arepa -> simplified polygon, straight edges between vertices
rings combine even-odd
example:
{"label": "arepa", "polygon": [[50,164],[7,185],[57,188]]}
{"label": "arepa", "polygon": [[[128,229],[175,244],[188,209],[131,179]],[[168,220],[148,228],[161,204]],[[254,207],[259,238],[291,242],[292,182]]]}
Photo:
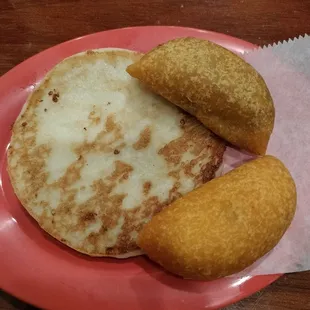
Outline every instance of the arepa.
{"label": "arepa", "polygon": [[14,125],[8,155],[8,170],[15,193],[25,208],[44,230],[60,241],[78,251],[94,256],[104,256],[125,257],[140,254],[136,239],[139,231],[154,215],[177,198],[199,186],[212,178],[220,165],[225,147],[224,143],[193,118],[144,88],[139,82],[126,73],[127,66],[140,59],[141,55],[131,51],[116,49],[104,49],[80,53],[64,60],[51,70],[32,93]]}

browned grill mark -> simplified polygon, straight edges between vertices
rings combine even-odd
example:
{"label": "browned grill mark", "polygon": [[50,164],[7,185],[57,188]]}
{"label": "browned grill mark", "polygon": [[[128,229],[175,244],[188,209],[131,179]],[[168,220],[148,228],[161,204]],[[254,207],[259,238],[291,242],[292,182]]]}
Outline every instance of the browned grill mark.
{"label": "browned grill mark", "polygon": [[[180,181],[180,173],[183,169],[184,174],[194,181],[194,186],[197,187],[202,184],[213,178],[221,162],[218,161],[217,158],[221,159],[225,149],[225,146],[220,138],[218,138],[210,132],[208,138],[205,133],[206,129],[202,126],[198,126],[195,120],[191,117],[186,116],[180,120],[184,120],[183,125],[183,136],[171,142],[163,147],[158,153],[164,156],[167,161],[175,166],[179,164],[183,156],[186,152],[190,152],[195,155],[195,158],[188,162],[184,163],[182,167],[168,174],[176,179],[176,181]],[[199,166],[199,173],[193,171],[194,168],[206,158],[215,159],[203,166]],[[170,198],[174,197],[178,198],[180,196],[175,191],[170,193]],[[210,158],[210,149],[211,151],[212,157]]]}
{"label": "browned grill mark", "polygon": [[100,237],[98,233],[95,233],[93,232],[89,234],[87,239],[88,243],[89,243],[94,246],[96,246],[98,242],[99,238]]}
{"label": "browned grill mark", "polygon": [[91,122],[92,125],[98,125],[100,123],[101,119],[101,114],[100,110],[98,111],[96,110],[98,110],[94,104],[93,109],[89,114],[88,118]]}
{"label": "browned grill mark", "polygon": [[[37,123],[35,109],[37,100],[44,92],[36,90],[33,94],[33,104],[29,104],[20,118],[17,119],[12,129],[13,133],[10,147],[8,153],[9,158],[14,152],[18,159],[18,167],[11,166],[9,169],[9,173],[13,181],[13,185],[16,191],[14,183],[17,179],[16,175],[18,168],[21,172],[25,190],[20,194],[20,199],[23,205],[27,205],[31,201],[35,201],[39,191],[46,183],[48,175],[44,170],[45,164],[45,160],[49,155],[51,151],[49,145],[45,144],[37,146],[36,141]],[[27,119],[31,119],[31,123],[24,122],[25,115]],[[15,145],[20,145],[23,147],[15,148]],[[32,153],[27,151],[32,148]],[[22,131],[18,128],[22,127]]]}
{"label": "browned grill mark", "polygon": [[143,191],[144,195],[148,195],[150,191],[152,184],[150,181],[146,181],[145,183],[144,181],[143,187]]}
{"label": "browned grill mark", "polygon": [[151,140],[151,128],[152,127],[148,126],[143,129],[143,130],[140,134],[138,141],[135,144],[134,142],[133,148],[136,150],[140,150],[147,147],[149,144]]}
{"label": "browned grill mark", "polygon": [[100,205],[104,207],[104,211],[101,215],[101,220],[105,227],[109,229],[115,227],[121,214],[121,208],[123,200],[126,196],[125,194],[112,194],[112,190],[114,189],[117,184],[112,182],[108,183],[100,179],[93,182],[92,188],[95,194],[89,199],[81,205],[81,209],[82,208],[86,210],[93,207],[93,205]]}
{"label": "browned grill mark", "polygon": [[106,248],[106,253],[109,254],[113,254],[114,249],[112,248],[114,247],[110,247]]}
{"label": "browned grill mark", "polygon": [[81,176],[81,170],[84,166],[86,162],[86,160],[81,156],[80,155],[79,159],[70,165],[68,167],[65,172],[63,176],[55,182],[50,185],[56,188],[60,188],[64,190],[66,189],[77,181],[80,180]]}
{"label": "browned grill mark", "polygon": [[84,222],[87,221],[94,221],[96,218],[97,214],[93,212],[87,212],[83,214],[80,218],[80,220]]}
{"label": "browned grill mark", "polygon": [[114,182],[117,180],[121,181],[126,180],[128,179],[129,175],[133,170],[133,167],[130,165],[124,162],[118,160],[116,161],[115,162],[115,169],[111,176],[107,178],[109,180],[113,182]]}
{"label": "browned grill mark", "polygon": [[[182,196],[179,192],[179,187],[180,189],[181,183],[179,181],[176,181],[172,188],[171,190],[170,188],[169,195],[169,199],[168,203],[170,204],[170,203],[179,198]],[[179,180],[180,179],[178,175],[178,177],[177,180]]]}
{"label": "browned grill mark", "polygon": [[[106,130],[103,130],[98,133],[93,142],[88,142],[86,141],[76,146],[74,150],[76,154],[86,154],[89,152],[101,152],[106,153],[113,152],[115,148],[111,148],[111,144],[121,140],[123,138],[123,134],[120,125],[114,121],[114,115],[110,114],[107,118],[106,125]],[[113,139],[110,140],[110,143],[103,142],[106,136],[113,132]],[[122,143],[117,146],[117,150],[121,150],[125,145],[125,143]]]}
{"label": "browned grill mark", "polygon": [[[141,208],[141,212],[142,218],[149,219],[155,214],[162,210],[167,204],[166,202],[162,203],[160,203],[159,198],[156,196],[152,196],[144,201],[143,201],[142,205],[144,205],[144,208]],[[146,206],[148,207],[145,207]]]}
{"label": "browned grill mark", "polygon": [[111,132],[116,129],[117,125],[115,122],[114,117],[114,116],[115,115],[112,114],[108,115],[106,122],[106,128],[107,132]]}

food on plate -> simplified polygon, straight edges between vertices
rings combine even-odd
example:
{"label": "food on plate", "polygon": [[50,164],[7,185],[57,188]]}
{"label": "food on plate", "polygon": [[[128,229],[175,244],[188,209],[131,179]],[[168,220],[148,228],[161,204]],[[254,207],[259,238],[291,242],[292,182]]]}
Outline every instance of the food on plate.
{"label": "food on plate", "polygon": [[197,118],[209,129],[232,144],[253,153],[263,155],[265,153],[270,136],[273,129],[275,113],[272,99],[268,89],[263,79],[255,69],[238,56],[222,47],[205,40],[194,38],[180,38],[168,42],[155,48],[127,68],[129,74],[145,83],[152,90],[188,112]]}
{"label": "food on plate", "polygon": [[139,235],[138,243],[150,258],[171,272],[186,278],[202,280],[211,280],[230,275],[243,270],[272,249],[279,241],[289,226],[294,216],[296,205],[296,191],[295,184],[289,172],[280,160],[271,156],[266,156],[246,163],[223,176],[211,181],[174,202],[145,225]]}
{"label": "food on plate", "polygon": [[116,49],[104,49],[80,53],[64,60],[51,70],[31,94],[13,127],[11,141],[8,153],[8,170],[15,193],[25,208],[44,230],[57,239],[75,250],[94,256],[112,256],[121,258],[141,254],[135,241],[142,227],[152,216],[174,200],[213,178],[222,161],[225,145],[223,141],[212,133],[194,118],[148,90],[126,72],[127,66],[140,59],[141,54],[126,50]]}

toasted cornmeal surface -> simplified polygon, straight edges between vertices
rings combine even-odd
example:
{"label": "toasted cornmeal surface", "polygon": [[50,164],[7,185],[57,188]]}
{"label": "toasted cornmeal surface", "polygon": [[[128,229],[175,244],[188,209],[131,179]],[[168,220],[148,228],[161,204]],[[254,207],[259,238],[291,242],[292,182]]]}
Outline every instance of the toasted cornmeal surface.
{"label": "toasted cornmeal surface", "polygon": [[185,278],[204,280],[211,280],[230,275],[246,268],[272,249],[278,242],[292,221],[296,207],[296,191],[295,184],[289,172],[279,159],[271,156],[265,156],[242,165],[223,176],[211,181],[174,202],[150,221],[140,233],[138,243],[151,259],[158,263],[168,270]]}
{"label": "toasted cornmeal surface", "polygon": [[226,49],[209,41],[195,38],[180,38],[168,42],[157,47],[145,55],[137,62],[127,68],[129,74],[145,83],[154,91],[196,117],[208,128],[219,136],[236,146],[262,156],[265,153],[274,124],[275,112],[273,102],[268,89],[263,79],[256,70],[242,59]]}
{"label": "toasted cornmeal surface", "polygon": [[141,54],[117,48],[83,52],[66,59],[51,70],[29,98],[14,126],[8,154],[8,170],[15,192],[23,205],[45,231],[64,243],[80,252],[95,256],[105,256],[126,257],[139,254],[136,238],[143,225],[149,221],[151,217],[177,198],[199,186],[213,177],[222,160],[222,156],[225,149],[224,143],[193,118],[187,115],[171,104],[147,90],[127,74],[126,67],[141,58]]}

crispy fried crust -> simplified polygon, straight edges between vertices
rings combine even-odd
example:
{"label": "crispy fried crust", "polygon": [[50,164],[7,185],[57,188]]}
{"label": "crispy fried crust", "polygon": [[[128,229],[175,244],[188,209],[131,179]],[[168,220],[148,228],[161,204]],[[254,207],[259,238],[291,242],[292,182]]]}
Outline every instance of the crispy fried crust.
{"label": "crispy fried crust", "polygon": [[264,155],[273,128],[275,113],[271,96],[263,79],[255,69],[233,53],[211,42],[195,38],[180,38],[159,46],[147,54],[138,61],[127,68],[128,73],[142,81],[154,91],[198,118],[208,128],[234,145],[254,153]]}
{"label": "crispy fried crust", "polygon": [[192,192],[177,200],[151,220],[140,233],[138,243],[151,259],[158,263],[168,270],[185,278],[205,280],[211,280],[233,274],[242,270],[253,263],[259,258],[271,250],[278,242],[292,221],[296,206],[296,191],[295,184],[287,169],[279,160],[271,156],[266,156],[245,164],[225,175],[213,180]]}

